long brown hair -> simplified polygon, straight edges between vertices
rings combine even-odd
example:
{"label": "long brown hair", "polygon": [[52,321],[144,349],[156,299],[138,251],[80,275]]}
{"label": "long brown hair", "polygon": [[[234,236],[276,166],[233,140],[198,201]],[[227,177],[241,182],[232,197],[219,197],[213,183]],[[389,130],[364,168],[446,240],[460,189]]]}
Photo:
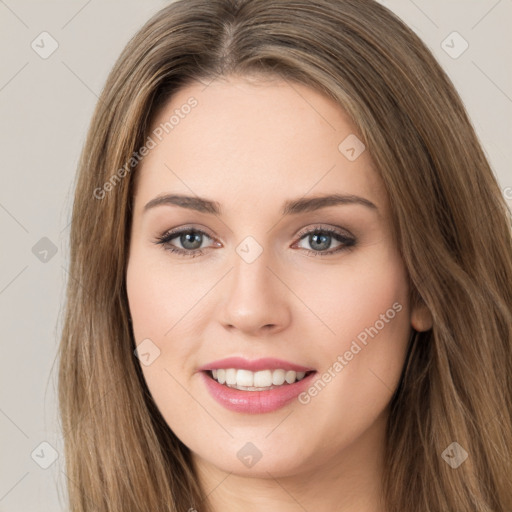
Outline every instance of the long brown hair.
{"label": "long brown hair", "polygon": [[[387,437],[386,471],[384,478],[387,512],[511,512],[512,504],[512,250],[510,213],[454,86],[420,39],[390,11],[371,0],[179,0],[159,11],[130,41],[110,74],[95,111],[79,166],[70,237],[70,275],[60,351],[59,394],[71,512],[119,512],[208,510],[206,498],[199,487],[188,450],[172,432],[155,406],[135,357],[125,283],[137,151],[146,143],[152,117],[177,89],[196,79],[212,80],[220,76],[259,74],[307,85],[335,100],[354,121],[381,175],[389,195],[398,244],[410,278],[413,301],[423,301],[433,315],[433,328],[412,338],[400,385],[392,398]],[[456,441],[470,455],[457,469],[452,468],[441,455]]]}

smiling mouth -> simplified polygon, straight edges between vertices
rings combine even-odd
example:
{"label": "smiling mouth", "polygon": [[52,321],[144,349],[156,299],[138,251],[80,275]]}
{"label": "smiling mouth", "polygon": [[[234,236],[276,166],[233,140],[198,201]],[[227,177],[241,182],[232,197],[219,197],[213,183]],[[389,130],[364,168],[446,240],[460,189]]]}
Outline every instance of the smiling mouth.
{"label": "smiling mouth", "polygon": [[300,381],[309,375],[317,371],[296,372],[292,370],[274,369],[261,370],[255,372],[244,369],[229,368],[227,369],[220,369],[206,370],[205,373],[213,380],[227,387],[244,391],[266,391],[277,388],[289,386]]}

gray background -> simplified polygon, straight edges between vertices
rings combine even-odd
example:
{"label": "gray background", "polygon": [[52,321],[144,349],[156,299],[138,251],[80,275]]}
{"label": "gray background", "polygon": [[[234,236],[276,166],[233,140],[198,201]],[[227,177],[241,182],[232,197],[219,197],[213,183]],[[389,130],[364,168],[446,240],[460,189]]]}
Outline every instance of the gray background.
{"label": "gray background", "polygon": [[[66,478],[62,453],[63,443],[57,420],[55,359],[61,325],[65,285],[67,281],[69,220],[76,166],[87,128],[98,95],[113,63],[132,34],[155,12],[168,3],[162,0],[94,0],[70,1],[0,0],[0,125],[2,186],[0,192],[0,224],[3,239],[0,264],[0,302],[2,334],[0,404],[1,463],[0,472],[0,512],[64,511]],[[508,201],[512,207],[511,137],[512,111],[512,83],[510,53],[512,46],[512,0],[386,0],[384,4],[401,16],[429,46],[453,81],[463,100]],[[51,39],[39,35],[46,30],[59,45],[54,53],[44,59],[31,47],[33,40],[39,53],[51,49]]]}

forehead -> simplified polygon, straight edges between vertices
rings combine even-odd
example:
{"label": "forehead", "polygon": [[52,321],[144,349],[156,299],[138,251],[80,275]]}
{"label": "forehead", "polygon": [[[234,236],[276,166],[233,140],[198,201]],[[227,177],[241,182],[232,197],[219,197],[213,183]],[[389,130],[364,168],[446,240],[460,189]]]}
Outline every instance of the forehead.
{"label": "forehead", "polygon": [[144,158],[138,171],[137,195],[147,200],[157,193],[172,192],[213,196],[221,203],[282,201],[283,197],[296,197],[308,194],[339,192],[366,196],[373,202],[383,204],[382,184],[368,152],[364,150],[355,160],[344,153],[348,146],[354,146],[358,154],[361,150],[357,129],[339,105],[317,91],[306,86],[278,79],[249,79],[242,76],[214,80],[210,83],[195,82],[177,91],[155,116],[150,135],[155,145]]}

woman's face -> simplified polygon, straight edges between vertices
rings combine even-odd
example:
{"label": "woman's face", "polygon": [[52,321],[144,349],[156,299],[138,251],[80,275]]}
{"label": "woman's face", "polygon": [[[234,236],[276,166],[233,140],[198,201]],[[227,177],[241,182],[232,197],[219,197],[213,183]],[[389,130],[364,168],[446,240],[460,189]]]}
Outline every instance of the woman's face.
{"label": "woman's face", "polygon": [[409,305],[406,272],[392,234],[389,203],[379,175],[353,124],[336,104],[308,87],[281,81],[253,81],[232,77],[209,84],[195,83],[176,93],[155,119],[148,152],[138,170],[127,277],[128,297],[140,362],[149,390],[170,428],[192,452],[197,463],[227,472],[251,475],[291,475],[317,470],[343,460],[363,463],[379,459],[389,401],[399,381],[412,326],[423,331],[429,322]]}

